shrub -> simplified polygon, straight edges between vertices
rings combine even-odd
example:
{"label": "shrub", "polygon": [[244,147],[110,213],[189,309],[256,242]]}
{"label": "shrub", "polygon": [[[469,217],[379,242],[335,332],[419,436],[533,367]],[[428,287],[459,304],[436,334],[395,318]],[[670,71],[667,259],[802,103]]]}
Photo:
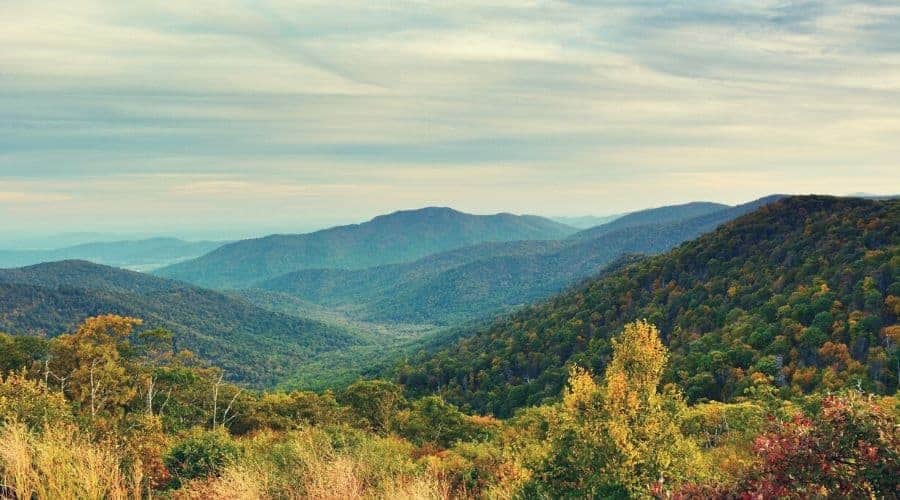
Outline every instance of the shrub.
{"label": "shrub", "polygon": [[889,497],[896,494],[896,479],[900,473],[900,439],[896,414],[892,414],[858,394],[850,393],[842,396],[829,396],[823,399],[821,409],[813,419],[800,412],[787,422],[773,422],[773,429],[756,438],[755,451],[759,459],[759,466],[751,472],[747,486],[749,492],[766,496],[833,496],[860,498],[865,497]]}
{"label": "shrub", "polygon": [[212,431],[202,431],[196,430],[174,445],[165,457],[165,464],[175,478],[177,482],[201,477],[218,476],[227,464],[236,459],[240,449],[225,429],[220,428]]}
{"label": "shrub", "polygon": [[72,422],[73,418],[71,408],[61,393],[52,391],[42,382],[29,380],[24,375],[13,373],[4,379],[0,379],[0,424],[8,423],[16,421],[20,422],[32,430],[40,430],[47,424],[60,425]]}

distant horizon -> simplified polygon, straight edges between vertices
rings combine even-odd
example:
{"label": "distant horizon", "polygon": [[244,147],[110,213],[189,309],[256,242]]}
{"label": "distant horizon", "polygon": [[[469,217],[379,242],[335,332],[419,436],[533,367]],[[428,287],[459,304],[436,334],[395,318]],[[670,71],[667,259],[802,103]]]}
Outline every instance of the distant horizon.
{"label": "distant horizon", "polygon": [[[550,219],[574,219],[591,217],[605,218],[653,208],[699,202],[720,203],[730,205],[740,204],[775,194],[800,195],[806,194],[845,197],[868,197],[873,198],[894,197],[899,195],[886,193],[862,193],[858,192],[841,194],[821,193],[780,193],[772,192],[735,202],[727,202],[711,199],[699,199],[644,206],[630,210],[611,213],[580,213],[558,214],[515,212],[507,210],[476,212],[462,209],[446,204],[434,204],[415,207],[401,207],[365,216],[361,219],[337,221],[330,223],[325,222],[278,226],[269,226],[237,228],[209,227],[192,229],[182,227],[168,230],[126,231],[114,228],[107,230],[42,231],[27,232],[7,231],[0,238],[0,250],[30,250],[57,249],[86,243],[128,241],[162,238],[175,238],[187,241],[220,241],[224,242],[263,237],[276,234],[303,234],[345,225],[360,224],[371,220],[376,217],[397,212],[421,210],[427,208],[449,208],[457,211],[474,215],[493,215],[503,213],[538,216]],[[53,240],[58,240],[61,244],[54,244]]]}

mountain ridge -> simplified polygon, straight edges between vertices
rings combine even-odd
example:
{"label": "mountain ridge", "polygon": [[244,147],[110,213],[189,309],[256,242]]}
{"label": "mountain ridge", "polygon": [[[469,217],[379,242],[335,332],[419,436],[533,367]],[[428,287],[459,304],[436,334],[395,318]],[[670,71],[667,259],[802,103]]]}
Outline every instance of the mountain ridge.
{"label": "mountain ridge", "polygon": [[[421,322],[445,325],[503,311],[545,298],[597,273],[606,265],[622,255],[638,253],[654,254],[713,229],[720,224],[777,199],[781,195],[772,195],[740,205],[718,209],[716,204],[704,203],[673,206],[673,214],[665,213],[665,206],[631,214],[630,219],[608,231],[591,230],[574,235],[589,234],[594,237],[572,237],[563,241],[511,242],[474,246],[434,255],[409,263],[358,270],[303,270],[285,274],[260,283],[258,287],[269,291],[289,293],[302,299],[333,306],[346,306],[367,321]],[[653,216],[664,222],[634,225]]]}
{"label": "mountain ridge", "polygon": [[538,216],[502,214],[486,215],[471,215],[445,207],[427,207],[423,209],[398,211],[376,217],[365,223],[341,226],[298,235],[274,235],[231,243],[198,258],[161,269],[155,272],[159,276],[178,279],[213,288],[239,288],[292,271],[314,268],[356,269],[415,260],[431,254],[486,242],[501,241],[558,239],[574,233],[576,229]]}
{"label": "mountain ridge", "polygon": [[172,237],[155,237],[135,240],[100,241],[76,244],[55,249],[33,250],[0,250],[0,268],[22,267],[41,263],[68,260],[85,260],[100,264],[136,270],[146,271],[199,256],[213,250],[226,243],[217,241],[189,241]]}

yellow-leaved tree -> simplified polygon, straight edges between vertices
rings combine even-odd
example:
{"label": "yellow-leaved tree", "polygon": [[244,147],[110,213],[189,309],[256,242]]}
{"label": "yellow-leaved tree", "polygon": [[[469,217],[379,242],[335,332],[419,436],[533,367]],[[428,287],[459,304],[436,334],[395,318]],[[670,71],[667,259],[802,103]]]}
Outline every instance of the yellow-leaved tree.
{"label": "yellow-leaved tree", "polygon": [[136,396],[133,373],[127,362],[131,347],[129,339],[134,327],[142,323],[139,319],[114,315],[106,315],[86,319],[76,332],[58,337],[52,346],[49,359],[45,368],[44,378],[49,384],[58,386],[79,411],[96,425],[100,419],[112,417],[121,418],[125,405]]}
{"label": "yellow-leaved tree", "polygon": [[660,340],[657,328],[643,320],[626,325],[620,337],[613,341],[614,355],[606,371],[602,385],[597,383],[589,372],[577,367],[571,370],[569,383],[551,426],[551,452],[526,489],[526,494],[541,497],[604,498],[624,498],[649,496],[657,489],[696,478],[704,469],[699,447],[683,435],[679,426],[687,408],[680,393],[671,386],[660,392],[660,380],[668,358],[667,350]]}

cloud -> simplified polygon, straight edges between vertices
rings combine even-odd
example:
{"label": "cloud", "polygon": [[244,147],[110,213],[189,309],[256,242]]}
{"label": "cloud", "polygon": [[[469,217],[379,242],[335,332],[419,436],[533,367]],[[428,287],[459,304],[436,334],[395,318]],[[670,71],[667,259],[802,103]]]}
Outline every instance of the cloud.
{"label": "cloud", "polygon": [[[900,190],[893,169],[900,154],[900,8],[893,2],[863,1],[613,1],[365,2],[201,0],[194,2],[72,0],[0,3],[0,17],[13,20],[0,33],[0,183],[1,203],[15,208],[18,224],[48,217],[69,225],[100,214],[103,206],[132,203],[106,218],[118,224],[180,211],[193,213],[200,224],[223,224],[236,216],[251,224],[272,217],[273,199],[308,216],[316,211],[351,220],[418,203],[454,204],[468,209],[598,213],[715,195],[732,202],[754,194],[808,188],[830,191]],[[39,209],[33,200],[45,193],[66,197]],[[765,172],[751,182],[726,181],[749,171]],[[721,189],[710,188],[721,177]]]}
{"label": "cloud", "polygon": [[54,193],[26,192],[20,191],[0,191],[0,204],[6,203],[25,204],[62,202],[70,200],[73,198],[67,195]]}

